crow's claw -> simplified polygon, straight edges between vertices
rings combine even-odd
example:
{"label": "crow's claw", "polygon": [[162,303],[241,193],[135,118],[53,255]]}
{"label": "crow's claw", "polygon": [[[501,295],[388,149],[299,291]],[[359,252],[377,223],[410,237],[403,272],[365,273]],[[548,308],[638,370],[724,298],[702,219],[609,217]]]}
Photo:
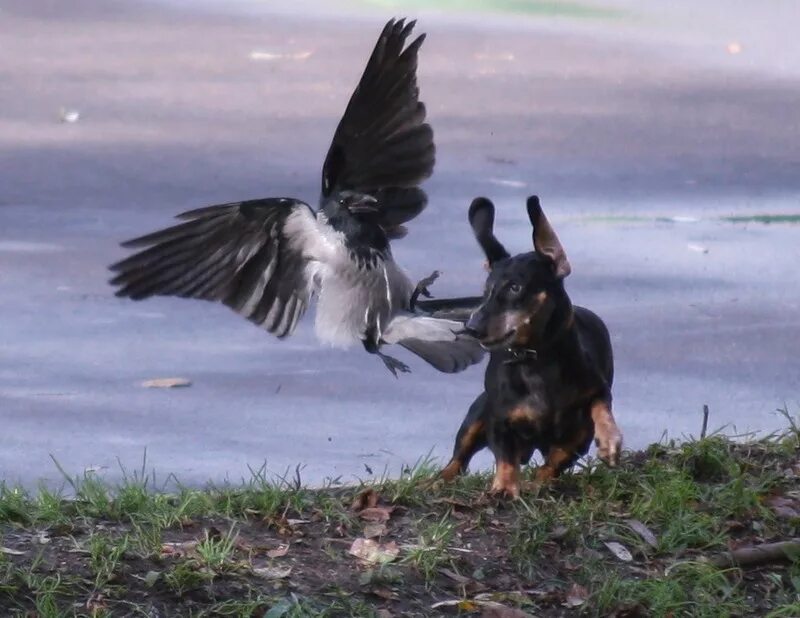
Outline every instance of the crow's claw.
{"label": "crow's claw", "polygon": [[409,303],[410,308],[413,312],[417,301],[420,296],[427,298],[431,298],[432,296],[428,288],[430,286],[437,280],[440,275],[439,271],[433,271],[430,275],[422,279],[417,283],[415,288],[411,295]]}
{"label": "crow's claw", "polygon": [[409,367],[404,363],[390,356],[380,352],[376,352],[384,363],[387,369],[393,374],[395,378],[399,377],[397,372],[406,373],[410,373],[411,371]]}

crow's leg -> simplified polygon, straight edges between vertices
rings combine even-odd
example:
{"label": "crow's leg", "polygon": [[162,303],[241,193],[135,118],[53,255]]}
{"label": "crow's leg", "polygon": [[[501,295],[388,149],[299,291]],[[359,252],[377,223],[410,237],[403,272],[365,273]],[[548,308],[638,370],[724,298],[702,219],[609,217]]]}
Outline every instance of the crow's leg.
{"label": "crow's leg", "polygon": [[377,355],[383,362],[387,369],[397,378],[398,376],[398,371],[402,373],[408,373],[412,370],[404,363],[391,356],[385,354],[380,351],[380,343],[375,329],[371,326],[365,333],[366,337],[362,342],[365,349],[369,353]]}
{"label": "crow's leg", "polygon": [[428,289],[438,278],[440,275],[439,271],[433,271],[429,276],[422,279],[417,283],[415,288],[411,295],[409,303],[409,307],[411,311],[414,311],[418,298],[419,300],[420,295],[426,298],[431,298],[431,294]]}

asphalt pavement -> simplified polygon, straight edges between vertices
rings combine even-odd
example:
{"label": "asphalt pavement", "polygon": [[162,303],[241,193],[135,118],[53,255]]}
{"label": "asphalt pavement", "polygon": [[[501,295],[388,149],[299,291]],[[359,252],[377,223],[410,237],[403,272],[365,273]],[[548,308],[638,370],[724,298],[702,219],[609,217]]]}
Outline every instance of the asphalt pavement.
{"label": "asphalt pavement", "polygon": [[[74,475],[90,469],[113,479],[141,466],[189,484],[240,480],[262,465],[276,475],[300,468],[308,484],[392,474],[426,456],[446,458],[466,408],[482,388],[482,365],[455,376],[442,375],[400,351],[414,372],[397,380],[364,351],[324,349],[314,341],[309,315],[293,337],[280,343],[222,306],[173,298],[136,303],[114,298],[106,266],[125,255],[118,242],[169,224],[173,214],[203,205],[273,195],[317,199],[319,170],[332,133],[384,20],[403,7],[360,4],[223,3],[8,0],[0,2],[0,104],[0,479],[31,485],[60,482],[53,458]],[[524,197],[537,192],[572,261],[568,289],[575,303],[589,306],[608,321],[616,354],[615,409],[628,447],[699,433],[704,403],[711,408],[710,426],[730,434],[784,427],[778,407],[799,414],[800,288],[797,275],[800,204],[800,77],[790,60],[800,53],[797,37],[769,35],[787,32],[787,2],[757,20],[752,6],[711,3],[690,21],[688,3],[671,3],[668,15],[637,12],[636,3],[619,1],[576,15],[414,11],[428,37],[421,51],[419,81],[437,140],[437,168],[426,184],[431,203],[393,250],[414,279],[441,269],[435,295],[474,294],[482,288],[482,258],[466,223],[466,207],[475,195],[491,196],[498,206],[498,235],[514,252],[531,249]],[[191,387],[167,390],[142,388],[143,380],[174,376],[191,379]],[[492,464],[485,453],[475,467]]]}

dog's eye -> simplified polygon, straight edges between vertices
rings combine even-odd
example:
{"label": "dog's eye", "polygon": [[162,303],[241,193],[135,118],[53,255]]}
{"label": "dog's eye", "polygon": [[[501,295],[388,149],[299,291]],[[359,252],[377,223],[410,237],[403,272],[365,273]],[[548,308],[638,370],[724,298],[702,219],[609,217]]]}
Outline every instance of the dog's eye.
{"label": "dog's eye", "polygon": [[519,294],[522,290],[522,286],[518,283],[513,283],[509,285],[509,291],[513,294]]}

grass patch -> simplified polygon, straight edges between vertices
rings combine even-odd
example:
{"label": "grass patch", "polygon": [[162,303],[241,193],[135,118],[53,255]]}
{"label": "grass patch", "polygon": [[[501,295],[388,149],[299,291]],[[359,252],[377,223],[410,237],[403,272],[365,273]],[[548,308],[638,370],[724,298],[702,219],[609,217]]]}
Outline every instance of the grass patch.
{"label": "grass patch", "polygon": [[516,14],[547,17],[594,18],[615,18],[623,15],[622,11],[608,7],[603,7],[571,1],[534,0],[369,0],[370,3],[410,11],[424,9],[431,9],[453,11],[493,11]]}
{"label": "grass patch", "polygon": [[[779,617],[800,615],[800,557],[744,570],[715,568],[706,559],[731,548],[800,537],[800,430],[791,418],[789,431],[743,444],[718,435],[680,444],[656,444],[642,452],[626,453],[621,466],[612,470],[593,462],[566,475],[543,493],[513,502],[496,501],[485,494],[491,478],[484,474],[469,475],[447,485],[437,481],[438,466],[426,456],[395,479],[385,477],[369,485],[309,490],[297,478],[271,480],[261,468],[240,486],[181,488],[172,493],[155,492],[153,479],[138,471],[113,488],[91,474],[65,478],[69,497],[52,491],[29,492],[0,482],[0,605],[2,616],[115,616],[119,615],[210,616],[378,616],[381,609],[396,615],[427,616],[480,613],[488,602],[519,608],[536,616],[716,616],[761,615]],[[361,539],[361,559],[351,553],[355,539]],[[370,563],[369,550],[381,557]]]}
{"label": "grass patch", "polygon": [[800,223],[800,214],[759,214],[761,215],[743,216],[736,216],[724,217],[724,220],[735,223],[747,223],[752,222],[766,224],[779,223],[788,223],[793,224]]}

